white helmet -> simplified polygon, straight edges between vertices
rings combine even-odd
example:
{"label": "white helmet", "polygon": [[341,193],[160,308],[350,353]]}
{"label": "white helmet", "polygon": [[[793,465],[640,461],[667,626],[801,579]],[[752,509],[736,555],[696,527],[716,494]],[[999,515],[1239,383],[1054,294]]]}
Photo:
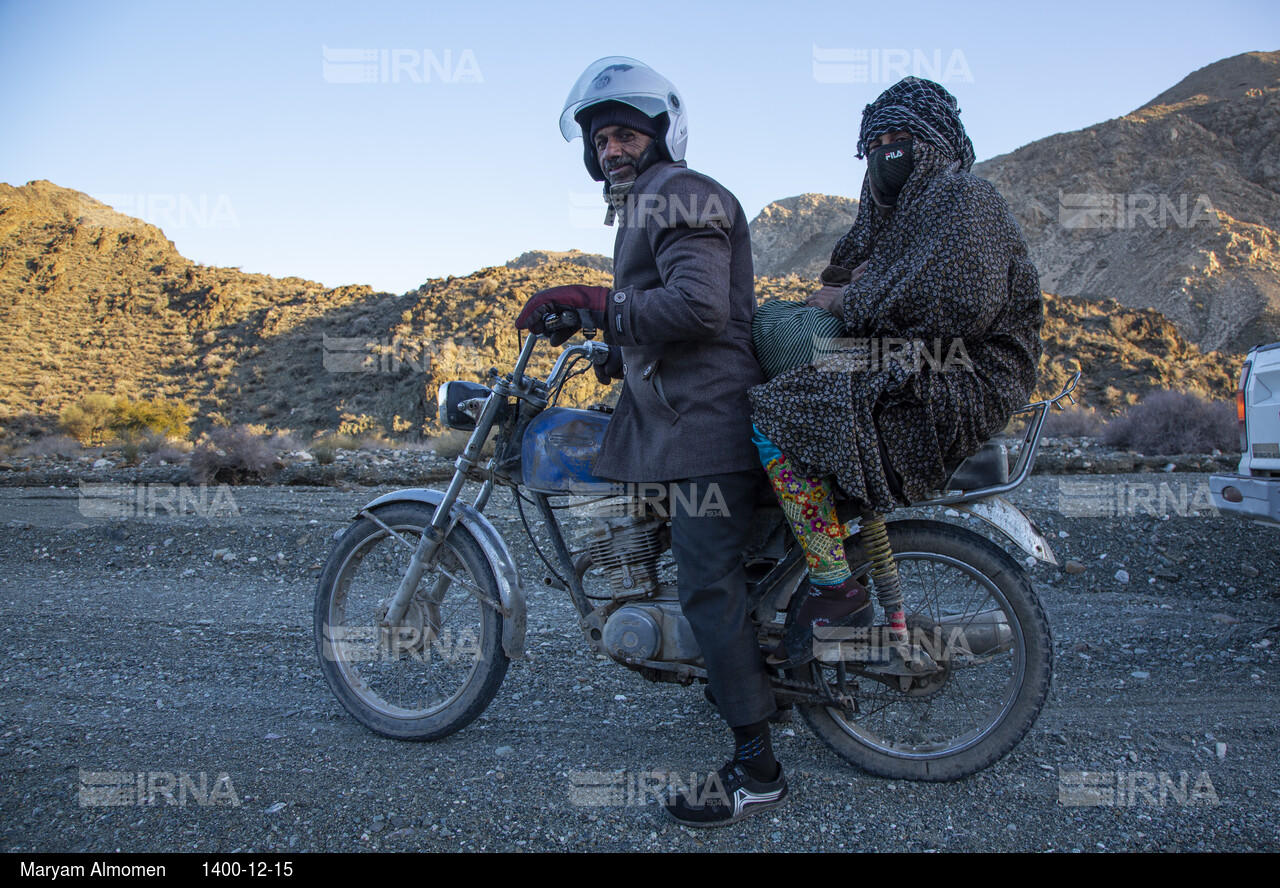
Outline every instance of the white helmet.
{"label": "white helmet", "polygon": [[599,165],[590,137],[590,114],[583,113],[594,106],[606,102],[619,102],[633,107],[652,119],[666,114],[666,132],[660,143],[668,159],[675,161],[684,160],[688,134],[688,119],[682,98],[673,84],[645,64],[629,57],[611,56],[600,59],[588,66],[571,89],[560,118],[560,129],[567,142],[580,135],[584,138],[584,161],[589,172],[596,181],[606,179]]}

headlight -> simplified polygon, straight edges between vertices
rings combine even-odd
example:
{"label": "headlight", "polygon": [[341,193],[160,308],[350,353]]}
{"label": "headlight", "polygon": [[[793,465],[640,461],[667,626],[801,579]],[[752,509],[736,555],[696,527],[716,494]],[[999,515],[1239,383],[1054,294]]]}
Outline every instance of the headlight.
{"label": "headlight", "polygon": [[445,426],[457,430],[470,431],[475,429],[480,409],[491,393],[487,387],[476,383],[455,380],[443,384],[439,387],[437,400],[439,421]]}

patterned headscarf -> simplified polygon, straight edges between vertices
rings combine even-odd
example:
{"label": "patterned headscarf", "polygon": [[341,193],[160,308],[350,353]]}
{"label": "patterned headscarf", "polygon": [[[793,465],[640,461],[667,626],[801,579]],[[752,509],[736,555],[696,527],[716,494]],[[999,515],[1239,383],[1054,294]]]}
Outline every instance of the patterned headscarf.
{"label": "patterned headscarf", "polygon": [[930,80],[908,76],[886,90],[864,110],[857,148],[857,158],[863,158],[874,140],[887,133],[899,130],[910,131],[914,137],[932,145],[953,159],[961,161],[961,169],[969,170],[975,159],[974,149],[959,118],[958,101],[944,87]]}

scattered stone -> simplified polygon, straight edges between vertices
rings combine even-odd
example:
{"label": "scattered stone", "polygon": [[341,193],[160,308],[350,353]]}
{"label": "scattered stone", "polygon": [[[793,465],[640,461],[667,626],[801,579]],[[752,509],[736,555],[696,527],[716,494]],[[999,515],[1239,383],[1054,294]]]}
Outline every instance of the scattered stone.
{"label": "scattered stone", "polygon": [[495,753],[498,756],[508,756],[514,753],[513,746],[505,745],[496,748]]}
{"label": "scattered stone", "polygon": [[1130,574],[1125,570],[1121,569],[1116,572],[1115,579],[1122,584],[1128,584],[1130,580]]}
{"label": "scattered stone", "polygon": [[1129,674],[1131,677],[1138,680],[1145,680],[1150,678],[1150,673],[1146,671],[1135,671]]}
{"label": "scattered stone", "polygon": [[1211,619],[1219,623],[1226,625],[1234,625],[1241,622],[1239,619],[1229,614],[1223,613],[1212,614]]}
{"label": "scattered stone", "polygon": [[1064,571],[1068,574],[1072,574],[1073,575],[1083,573],[1086,569],[1085,565],[1074,559],[1069,559],[1064,566]]}
{"label": "scattered stone", "polygon": [[1241,567],[1242,572],[1246,577],[1253,578],[1257,578],[1260,574],[1259,570],[1251,565],[1246,564]]}
{"label": "scattered stone", "polygon": [[92,469],[99,470],[111,467],[113,463],[108,459],[104,458],[100,458],[93,462]]}

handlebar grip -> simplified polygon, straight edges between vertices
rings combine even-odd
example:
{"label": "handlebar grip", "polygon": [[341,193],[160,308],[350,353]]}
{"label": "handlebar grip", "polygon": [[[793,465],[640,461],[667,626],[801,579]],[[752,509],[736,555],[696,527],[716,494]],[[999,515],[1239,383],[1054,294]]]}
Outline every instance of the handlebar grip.
{"label": "handlebar grip", "polygon": [[554,332],[570,325],[565,322],[564,313],[558,312],[554,312],[546,315],[543,319],[543,327],[548,332]]}

